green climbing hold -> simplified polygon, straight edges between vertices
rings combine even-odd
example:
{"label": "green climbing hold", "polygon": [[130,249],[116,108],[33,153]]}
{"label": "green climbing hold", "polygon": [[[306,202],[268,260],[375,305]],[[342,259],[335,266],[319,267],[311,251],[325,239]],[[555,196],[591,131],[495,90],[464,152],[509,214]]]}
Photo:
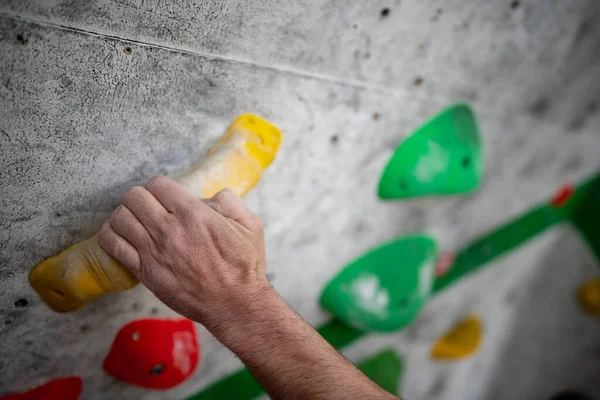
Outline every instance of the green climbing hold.
{"label": "green climbing hold", "polygon": [[484,164],[479,132],[474,114],[469,105],[457,104],[446,109],[418,129],[399,145],[385,169],[379,183],[378,195],[383,199],[398,199],[432,195],[448,195],[470,192],[477,188],[482,180]]}
{"label": "green climbing hold", "polygon": [[402,371],[402,363],[401,358],[397,355],[395,351],[391,349],[387,349],[382,351],[374,356],[362,361],[357,364],[357,367],[369,378],[391,394],[399,395],[399,383]]}
{"label": "green climbing hold", "polygon": [[329,282],[321,295],[320,302],[323,307],[348,325],[361,330],[392,331],[405,327],[413,320],[431,293],[434,281],[434,273],[437,256],[437,244],[432,238],[422,235],[416,235],[400,238],[371,251],[351,263]]}

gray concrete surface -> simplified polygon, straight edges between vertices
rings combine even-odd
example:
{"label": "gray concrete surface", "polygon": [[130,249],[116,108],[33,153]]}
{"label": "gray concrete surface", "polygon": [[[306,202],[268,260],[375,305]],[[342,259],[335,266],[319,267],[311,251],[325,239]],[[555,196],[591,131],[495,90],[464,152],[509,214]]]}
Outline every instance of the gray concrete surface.
{"label": "gray concrete surface", "polygon": [[[203,361],[192,379],[167,393],[142,390],[114,380],[101,371],[101,363],[118,329],[130,320],[149,315],[174,315],[143,287],[106,297],[75,313],[59,316],[45,307],[29,286],[26,278],[33,265],[95,232],[128,188],[159,172],[175,176],[200,156],[217,140],[231,119],[243,112],[256,112],[282,127],[286,137],[278,158],[246,200],[265,222],[269,268],[275,287],[291,305],[313,325],[328,320],[316,303],[320,289],[338,268],[368,248],[401,234],[424,230],[437,236],[443,249],[454,249],[550,195],[563,181],[582,179],[600,168],[600,3],[593,0],[467,1],[221,1],[194,2],[117,0],[0,0],[0,393],[17,392],[55,377],[79,373],[84,379],[84,399],[181,399],[239,367],[240,362],[200,327]],[[540,238],[435,299],[410,329],[398,334],[369,336],[344,351],[354,361],[392,344],[403,356],[406,365],[401,390],[408,399],[543,399],[562,388],[573,387],[600,399],[600,324],[577,310],[573,294],[579,283],[598,274],[598,265],[576,235],[564,226]],[[378,177],[395,146],[418,125],[443,106],[460,99],[471,102],[480,118],[488,166],[482,190],[467,197],[382,203],[374,196]],[[484,315],[486,333],[483,347],[474,358],[456,363],[434,363],[426,355],[431,342],[458,318],[473,310]],[[28,301],[27,308],[13,306],[21,297]]]}

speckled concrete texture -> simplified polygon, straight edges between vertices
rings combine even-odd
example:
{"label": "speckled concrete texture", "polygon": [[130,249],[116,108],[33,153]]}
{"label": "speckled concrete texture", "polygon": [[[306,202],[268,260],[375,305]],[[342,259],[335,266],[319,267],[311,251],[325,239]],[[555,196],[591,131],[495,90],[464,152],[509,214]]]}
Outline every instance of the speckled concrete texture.
{"label": "speckled concrete texture", "polygon": [[[456,248],[549,196],[563,181],[578,181],[600,169],[600,3],[594,0],[438,1],[245,1],[99,0],[0,0],[0,393],[19,391],[53,378],[78,373],[84,380],[84,399],[182,399],[241,366],[239,361],[200,326],[203,362],[191,380],[168,392],[150,392],[116,381],[101,371],[101,363],[119,327],[137,317],[174,315],[143,287],[105,297],[75,313],[59,316],[48,309],[28,286],[27,275],[37,263],[97,231],[128,188],[159,172],[176,176],[209,149],[233,118],[244,112],[255,112],[280,126],[286,135],[279,156],[246,200],[265,222],[269,269],[274,287],[310,323],[318,325],[329,318],[317,305],[319,291],[340,267],[369,248],[401,234],[423,231],[436,235],[443,251]],[[563,388],[576,388],[600,399],[600,324],[578,310],[574,296],[578,284],[599,274],[599,266],[575,232],[565,226],[550,232],[434,299],[410,328],[398,334],[368,336],[346,349],[345,354],[355,361],[393,345],[406,362],[401,393],[410,399],[544,399]],[[383,203],[375,195],[379,174],[396,145],[436,110],[459,99],[471,102],[480,118],[488,169],[480,192],[464,197]],[[485,322],[484,345],[474,358],[455,363],[435,363],[426,355],[433,340],[467,312],[480,312]],[[20,299],[28,300],[25,308],[14,305]]]}

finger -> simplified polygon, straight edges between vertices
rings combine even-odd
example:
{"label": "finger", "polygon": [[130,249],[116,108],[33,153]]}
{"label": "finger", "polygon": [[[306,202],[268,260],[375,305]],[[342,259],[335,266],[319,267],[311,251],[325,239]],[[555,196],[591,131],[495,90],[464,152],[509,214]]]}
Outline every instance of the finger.
{"label": "finger", "polygon": [[198,201],[185,187],[169,178],[165,176],[153,176],[147,183],[145,187],[162,205],[167,211],[175,213],[181,211],[186,208],[191,203],[195,203]]}
{"label": "finger", "polygon": [[152,239],[148,231],[130,210],[125,205],[120,205],[113,213],[109,222],[111,227],[117,234],[125,239],[135,247],[138,252],[140,252],[147,248]]}
{"label": "finger", "polygon": [[222,215],[237,222],[248,229],[253,231],[262,230],[262,224],[259,218],[248,208],[246,204],[235,192],[230,189],[223,189],[213,196],[212,198],[203,200],[203,201],[216,211]]}
{"label": "finger", "polygon": [[166,217],[168,212],[162,205],[146,188],[139,186],[135,186],[126,193],[122,201],[122,204],[127,207],[153,237],[159,232],[160,226]]}
{"label": "finger", "polygon": [[124,238],[118,235],[112,228],[109,222],[106,222],[101,228],[99,232],[99,244],[105,251],[131,271],[136,277],[138,276],[141,268],[141,260],[138,252],[133,245]]}

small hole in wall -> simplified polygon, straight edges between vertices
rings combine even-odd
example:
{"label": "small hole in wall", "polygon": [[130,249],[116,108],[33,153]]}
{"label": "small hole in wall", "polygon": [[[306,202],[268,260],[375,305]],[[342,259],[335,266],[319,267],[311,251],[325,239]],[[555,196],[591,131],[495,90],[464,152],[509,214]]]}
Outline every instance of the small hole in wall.
{"label": "small hole in wall", "polygon": [[150,370],[150,374],[153,375],[157,375],[163,372],[165,368],[166,367],[162,364],[157,364]]}
{"label": "small hole in wall", "polygon": [[132,48],[128,46],[123,49],[123,52],[127,55],[133,54],[132,53]]}
{"label": "small hole in wall", "polygon": [[424,81],[422,77],[416,77],[413,81],[413,85],[417,87],[421,86],[422,85]]}
{"label": "small hole in wall", "polygon": [[383,18],[384,18],[388,17],[390,13],[390,9],[388,8],[383,8],[380,13],[380,17]]}
{"label": "small hole in wall", "polygon": [[158,314],[159,311],[158,308],[154,307],[152,307],[150,311],[151,314],[154,315]]}
{"label": "small hole in wall", "polygon": [[14,305],[15,307],[22,308],[27,306],[28,304],[28,300],[23,298],[19,299],[14,303]]}
{"label": "small hole in wall", "polygon": [[136,333],[135,331],[132,335],[132,339],[136,341],[139,340],[140,336],[140,333],[136,331]]}
{"label": "small hole in wall", "polygon": [[372,120],[376,121],[379,120],[380,116],[380,113],[378,112],[374,112],[372,115]]}
{"label": "small hole in wall", "polygon": [[520,3],[518,0],[513,0],[510,4],[511,9],[515,10],[516,9],[519,7]]}
{"label": "small hole in wall", "polygon": [[332,135],[330,138],[330,142],[333,144],[335,144],[339,141],[339,137],[336,135]]}
{"label": "small hole in wall", "polygon": [[21,44],[26,44],[27,42],[27,40],[24,34],[25,33],[17,33],[15,37],[16,41],[20,43]]}

